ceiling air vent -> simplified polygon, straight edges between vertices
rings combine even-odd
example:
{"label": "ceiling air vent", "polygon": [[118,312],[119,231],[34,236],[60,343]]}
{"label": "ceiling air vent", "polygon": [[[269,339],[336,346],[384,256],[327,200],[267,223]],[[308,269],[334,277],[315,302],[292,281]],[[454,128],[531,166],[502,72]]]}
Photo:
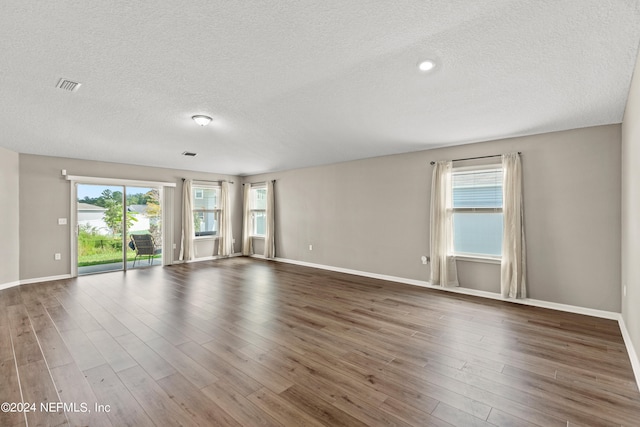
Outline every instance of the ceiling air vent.
{"label": "ceiling air vent", "polygon": [[185,151],[185,152],[182,153],[182,155],[190,157],[194,157],[198,154],[197,153]]}
{"label": "ceiling air vent", "polygon": [[81,85],[81,83],[75,82],[67,79],[61,78],[56,86],[56,87],[66,91],[74,92],[78,90],[78,89]]}

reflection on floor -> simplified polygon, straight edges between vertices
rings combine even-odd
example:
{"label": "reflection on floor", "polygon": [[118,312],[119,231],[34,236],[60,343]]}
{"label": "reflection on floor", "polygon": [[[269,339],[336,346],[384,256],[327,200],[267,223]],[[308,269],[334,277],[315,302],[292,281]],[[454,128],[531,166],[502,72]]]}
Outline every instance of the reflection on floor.
{"label": "reflection on floor", "polygon": [[[88,266],[78,267],[78,275],[82,275],[98,273],[121,270],[123,269],[123,262],[113,263],[96,265]],[[152,258],[151,263],[146,259],[140,259],[135,262],[135,268],[132,261],[127,261],[127,269],[140,268],[144,268],[152,266],[158,266],[163,264],[161,258]]]}

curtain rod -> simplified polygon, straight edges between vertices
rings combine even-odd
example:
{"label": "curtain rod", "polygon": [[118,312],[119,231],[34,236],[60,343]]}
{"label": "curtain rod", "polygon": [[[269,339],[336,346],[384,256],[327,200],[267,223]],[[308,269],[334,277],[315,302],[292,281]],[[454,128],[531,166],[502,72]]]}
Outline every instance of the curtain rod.
{"label": "curtain rod", "polygon": [[[202,182],[207,182],[216,183],[227,182],[231,184],[235,184],[234,183],[233,181],[221,180],[216,180],[210,181],[212,180],[207,180],[193,179],[193,181]],[[182,178],[183,183],[186,179],[187,178]]]}
{"label": "curtain rod", "polygon": [[[267,181],[259,181],[261,182],[248,183],[244,183],[242,184],[243,186],[247,184],[251,185],[256,184],[260,184],[265,183],[265,185]],[[270,181],[273,182],[271,183],[275,183],[277,181],[274,179]]]}
{"label": "curtain rod", "polygon": [[[480,159],[497,157],[501,157],[502,155],[503,154],[499,154],[497,155],[493,155],[474,157],[468,158],[464,158],[451,160],[452,162],[461,161],[471,160]],[[430,163],[431,165],[435,165],[436,162],[435,161],[431,161]],[[518,152],[518,154],[521,154],[521,152]]]}

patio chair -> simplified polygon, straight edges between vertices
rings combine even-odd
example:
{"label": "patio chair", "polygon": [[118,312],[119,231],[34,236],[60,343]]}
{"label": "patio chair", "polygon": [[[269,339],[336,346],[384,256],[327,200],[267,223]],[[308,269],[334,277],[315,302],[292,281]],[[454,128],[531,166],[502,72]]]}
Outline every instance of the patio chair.
{"label": "patio chair", "polygon": [[156,248],[156,246],[153,237],[149,234],[134,234],[130,235],[132,247],[136,252],[134,259],[133,268],[139,256],[141,258],[147,255],[148,259],[148,262],[150,265],[154,256],[161,253],[161,248]]}

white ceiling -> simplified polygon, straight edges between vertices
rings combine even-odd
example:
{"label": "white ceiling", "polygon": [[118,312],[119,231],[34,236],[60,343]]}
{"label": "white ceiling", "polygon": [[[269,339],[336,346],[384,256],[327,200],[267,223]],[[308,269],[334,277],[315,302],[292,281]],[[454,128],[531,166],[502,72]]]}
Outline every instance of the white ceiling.
{"label": "white ceiling", "polygon": [[[230,1],[194,0],[154,2],[63,0],[3,0],[0,16],[0,146],[19,152],[244,175],[493,139],[621,122],[640,39],[640,0],[454,0],[379,1],[371,0]],[[55,88],[61,77],[83,83],[75,94]],[[416,64],[427,57],[438,61],[437,69],[428,75],[418,71]],[[189,118],[194,114],[209,114],[215,121],[207,127],[199,127]],[[180,156],[183,151],[198,152],[195,158]]]}

